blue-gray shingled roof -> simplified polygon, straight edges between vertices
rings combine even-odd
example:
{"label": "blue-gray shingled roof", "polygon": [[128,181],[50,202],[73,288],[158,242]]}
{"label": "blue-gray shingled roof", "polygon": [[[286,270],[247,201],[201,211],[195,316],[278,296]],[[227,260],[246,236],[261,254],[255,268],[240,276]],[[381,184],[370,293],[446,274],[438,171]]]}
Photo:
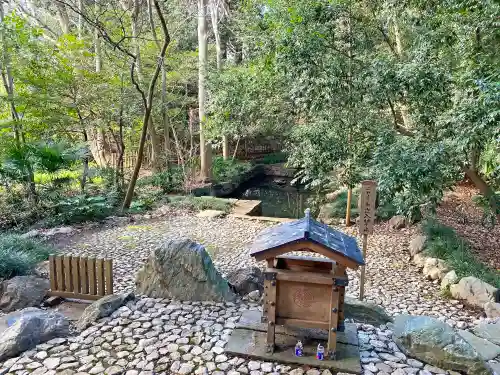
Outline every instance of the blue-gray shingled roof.
{"label": "blue-gray shingled roof", "polygon": [[331,251],[342,255],[361,265],[365,264],[360,250],[354,237],[349,236],[311,218],[308,210],[306,210],[306,214],[304,218],[265,229],[260,233],[251,248],[251,256],[292,242],[303,240],[308,240],[316,243]]}

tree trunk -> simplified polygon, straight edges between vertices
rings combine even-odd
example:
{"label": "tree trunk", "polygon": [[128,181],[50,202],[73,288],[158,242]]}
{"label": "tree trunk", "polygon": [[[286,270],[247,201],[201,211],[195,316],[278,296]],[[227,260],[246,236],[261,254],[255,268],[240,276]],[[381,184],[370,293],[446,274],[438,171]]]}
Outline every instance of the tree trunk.
{"label": "tree trunk", "polygon": [[82,39],[83,35],[83,0],[78,0],[78,12],[79,10],[78,17],[78,35],[79,39]]}
{"label": "tree trunk", "polygon": [[[144,77],[143,76],[142,63],[140,53],[140,49],[138,37],[138,24],[140,12],[141,2],[138,0],[134,0],[134,5],[132,17],[132,38],[133,40],[136,58],[136,64],[137,74],[139,78],[139,82],[143,82]],[[157,172],[160,168],[160,143],[159,138],[154,125],[152,116],[148,116],[148,129],[150,137],[151,143],[151,162],[153,171]]]}
{"label": "tree trunk", "polygon": [[166,67],[163,63],[162,70],[162,78],[161,101],[162,115],[164,135],[164,143],[165,165],[168,170],[170,164],[171,151],[170,130],[170,125],[168,119],[168,112],[166,96],[167,96],[167,84]]}
{"label": "tree trunk", "polygon": [[205,85],[206,83],[207,57],[207,51],[208,47],[207,38],[207,22],[206,18],[207,4],[207,0],[198,0],[198,32],[199,54],[199,86],[198,90],[199,110],[200,155],[201,163],[201,180],[204,182],[209,182],[211,178],[211,145],[206,142],[204,132],[206,117],[205,111],[206,91]]}
{"label": "tree trunk", "polygon": [[62,30],[64,34],[66,34],[70,33],[70,22],[66,7],[65,5],[59,2],[56,2],[57,14],[61,29]]}
{"label": "tree trunk", "polygon": [[167,48],[170,43],[170,36],[168,30],[163,14],[159,5],[158,0],[153,0],[156,11],[160,20],[165,39],[164,39],[157,64],[148,88],[147,97],[134,79],[135,61],[132,63],[131,70],[131,77],[135,86],[142,96],[143,102],[145,109],[137,160],[129,183],[122,207],[122,211],[129,208],[132,201],[135,188],[142,162],[149,120],[153,103],[154,93],[157,80],[163,65],[163,61]]}
{"label": "tree trunk", "polygon": [[489,202],[491,210],[498,219],[499,215],[497,209],[497,203],[495,193],[494,191],[475,170],[469,167],[464,167],[463,170],[468,178],[473,182],[483,196],[487,198]]}
{"label": "tree trunk", "polygon": [[[219,24],[221,17],[219,17],[219,8],[217,0],[211,0],[210,4],[211,6],[211,17],[212,29],[214,34],[216,47],[216,54],[217,70],[220,72],[223,66],[223,55],[221,37],[220,33]],[[229,141],[228,137],[225,133],[222,138],[223,148],[223,159],[227,161],[230,157],[229,148]]]}
{"label": "tree trunk", "polygon": [[[82,160],[83,166],[82,177],[80,181],[80,188],[82,195],[85,191],[85,188],[87,180],[89,169],[89,158],[87,154],[86,153]],[[86,146],[88,145],[88,136],[86,131],[82,123],[82,129],[83,139]]]}

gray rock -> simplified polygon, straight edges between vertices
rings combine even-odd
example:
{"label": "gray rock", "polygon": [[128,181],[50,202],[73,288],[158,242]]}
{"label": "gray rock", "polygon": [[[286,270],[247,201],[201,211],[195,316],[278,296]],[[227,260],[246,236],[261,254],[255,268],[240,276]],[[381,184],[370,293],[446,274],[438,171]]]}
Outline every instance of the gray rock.
{"label": "gray rock", "polygon": [[500,355],[500,346],[494,344],[485,339],[476,336],[468,331],[458,330],[459,334],[476,350],[484,360],[490,360],[495,358]]}
{"label": "gray rock", "polygon": [[483,307],[486,315],[489,318],[496,318],[500,317],[500,303],[488,302],[486,303],[485,303]]}
{"label": "gray rock", "polygon": [[57,337],[63,337],[69,335],[69,321],[61,314],[55,312],[42,310],[31,307],[8,315],[6,319],[8,327],[0,336],[0,361],[13,357],[25,351],[33,348],[39,344],[48,341]]}
{"label": "gray rock", "polygon": [[425,248],[427,239],[427,237],[423,235],[418,235],[412,239],[409,245],[409,251],[411,256],[413,257],[417,254],[422,252]]}
{"label": "gray rock", "polygon": [[431,280],[441,280],[446,274],[449,270],[448,266],[443,260],[435,258],[427,258],[422,271],[425,276]]}
{"label": "gray rock", "polygon": [[232,301],[236,297],[228,283],[220,274],[215,267],[209,255],[203,246],[187,239],[181,240],[168,240],[153,251],[144,265],[137,274],[136,283],[137,293],[157,298],[175,298],[181,300],[199,300]]}
{"label": "gray rock", "polygon": [[243,296],[248,294],[253,291],[257,290],[263,292],[264,277],[262,271],[257,267],[247,267],[245,268],[241,268],[230,273],[227,277],[228,282],[231,284],[237,293]]}
{"label": "gray rock", "polygon": [[393,321],[392,317],[387,314],[384,309],[377,305],[366,301],[360,301],[354,298],[346,296],[344,302],[344,309],[345,319],[351,319],[356,322],[377,325],[385,324]]}
{"label": "gray rock", "polygon": [[391,228],[396,229],[401,229],[405,227],[406,225],[406,219],[404,216],[400,215],[395,215],[397,216],[393,216],[389,221],[389,224]]}
{"label": "gray rock", "polygon": [[500,375],[500,363],[489,363],[489,367],[490,365],[492,372],[493,370],[493,375]]}
{"label": "gray rock", "polygon": [[456,270],[451,270],[442,278],[441,285],[440,285],[442,290],[447,290],[449,287],[450,286],[458,282],[458,277],[455,271]]}
{"label": "gray rock", "polygon": [[32,276],[17,276],[11,279],[3,281],[0,288],[0,311],[9,312],[29,307],[39,306],[46,294],[50,288],[50,284],[48,280]]}
{"label": "gray rock", "polygon": [[422,253],[417,253],[413,258],[413,262],[416,266],[420,268],[424,267],[425,264],[428,258],[427,256],[426,256]]}
{"label": "gray rock", "polygon": [[470,344],[457,333],[448,325],[434,318],[423,316],[400,315],[395,318],[393,329],[393,339],[404,353],[417,359],[435,366],[449,370],[462,371],[472,375],[485,375],[490,373],[483,360]]}
{"label": "gray rock", "polygon": [[75,230],[71,227],[59,227],[57,228],[53,228],[45,232],[44,235],[46,237],[50,237],[61,234],[67,235],[72,234]]}
{"label": "gray rock", "polygon": [[76,325],[79,330],[84,330],[94,322],[99,319],[110,315],[116,310],[127,303],[129,301],[134,299],[134,296],[131,292],[126,294],[119,294],[109,295],[102,298],[96,301],[87,307],[77,322]]}
{"label": "gray rock", "polygon": [[474,327],[473,326],[473,331],[475,335],[483,338],[495,344],[500,345],[500,320],[495,323],[490,323],[482,322]]}
{"label": "gray rock", "polygon": [[459,283],[450,287],[450,291],[453,297],[457,299],[463,299],[472,305],[482,308],[485,303],[490,302],[496,302],[499,294],[499,290],[493,286],[477,278],[470,276],[460,279]]}

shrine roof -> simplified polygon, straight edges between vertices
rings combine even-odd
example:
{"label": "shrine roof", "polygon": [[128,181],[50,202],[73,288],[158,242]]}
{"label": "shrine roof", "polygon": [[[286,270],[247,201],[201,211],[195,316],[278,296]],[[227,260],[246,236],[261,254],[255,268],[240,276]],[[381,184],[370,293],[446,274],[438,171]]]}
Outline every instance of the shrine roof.
{"label": "shrine roof", "polygon": [[362,254],[354,237],[345,234],[313,219],[310,214],[308,209],[304,218],[291,222],[284,223],[277,226],[264,229],[258,236],[251,248],[251,256],[263,254],[269,250],[278,248],[287,244],[302,241],[310,241],[315,243],[332,252],[350,259],[360,266],[365,264]]}

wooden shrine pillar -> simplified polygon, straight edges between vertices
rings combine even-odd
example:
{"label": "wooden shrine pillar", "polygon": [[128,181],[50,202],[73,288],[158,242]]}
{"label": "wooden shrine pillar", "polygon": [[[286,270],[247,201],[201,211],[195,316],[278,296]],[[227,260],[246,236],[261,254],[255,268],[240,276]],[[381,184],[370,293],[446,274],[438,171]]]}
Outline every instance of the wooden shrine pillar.
{"label": "wooden shrine pillar", "polygon": [[265,272],[265,280],[264,284],[265,290],[265,308],[267,311],[267,334],[266,351],[272,353],[274,352],[275,344],[275,337],[276,315],[277,291],[276,272]]}

